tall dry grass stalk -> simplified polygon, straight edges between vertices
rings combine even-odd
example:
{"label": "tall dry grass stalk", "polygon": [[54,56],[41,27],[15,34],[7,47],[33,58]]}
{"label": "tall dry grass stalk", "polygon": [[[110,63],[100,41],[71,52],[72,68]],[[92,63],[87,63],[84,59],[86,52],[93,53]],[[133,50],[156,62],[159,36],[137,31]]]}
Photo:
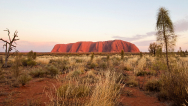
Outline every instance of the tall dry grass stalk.
{"label": "tall dry grass stalk", "polygon": [[116,106],[114,105],[118,104],[118,100],[120,95],[120,92],[121,88],[120,83],[116,83],[116,80],[115,73],[111,73],[110,71],[106,72],[105,78],[106,76],[106,78],[104,81],[101,77],[99,83],[97,83],[92,95],[90,99],[89,103],[86,104],[86,106]]}

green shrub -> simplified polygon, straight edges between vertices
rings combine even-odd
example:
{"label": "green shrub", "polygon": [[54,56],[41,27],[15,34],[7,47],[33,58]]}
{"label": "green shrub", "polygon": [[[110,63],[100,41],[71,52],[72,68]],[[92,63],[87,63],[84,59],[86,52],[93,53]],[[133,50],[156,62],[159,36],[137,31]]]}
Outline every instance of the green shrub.
{"label": "green shrub", "polygon": [[32,49],[27,55],[28,58],[36,59],[36,55],[37,57],[36,52],[33,52]]}
{"label": "green shrub", "polygon": [[62,60],[60,59],[55,59],[57,60],[53,59],[50,59],[49,64],[52,64],[61,70],[62,72],[68,69],[69,67],[68,68],[69,60],[67,59]]}
{"label": "green shrub", "polygon": [[23,66],[27,66],[27,61],[29,60],[25,59],[22,59],[22,64]]}
{"label": "green shrub", "polygon": [[27,59],[22,59],[22,65],[25,66],[35,66],[36,64],[36,63],[33,59],[29,58]]}
{"label": "green shrub", "polygon": [[32,58],[35,59],[36,59],[37,55],[36,56],[36,52],[34,52]]}
{"label": "green shrub", "polygon": [[39,68],[39,69],[32,70],[30,73],[31,76],[34,77],[44,77],[47,73],[43,68]]}
{"label": "green shrub", "polygon": [[59,74],[59,71],[55,66],[51,65],[49,66],[47,66],[46,69],[47,69],[47,73],[51,75],[51,76],[55,76]]}
{"label": "green shrub", "polygon": [[33,60],[28,60],[27,62],[27,66],[35,66],[36,64],[37,63]]}
{"label": "green shrub", "polygon": [[161,82],[160,81],[156,79],[154,79],[147,81],[147,82],[145,86],[146,90],[151,91],[159,92],[161,88]]}
{"label": "green shrub", "polygon": [[25,74],[20,75],[18,80],[22,85],[23,86],[27,83],[32,79],[31,76],[27,75],[29,74],[23,73]]}

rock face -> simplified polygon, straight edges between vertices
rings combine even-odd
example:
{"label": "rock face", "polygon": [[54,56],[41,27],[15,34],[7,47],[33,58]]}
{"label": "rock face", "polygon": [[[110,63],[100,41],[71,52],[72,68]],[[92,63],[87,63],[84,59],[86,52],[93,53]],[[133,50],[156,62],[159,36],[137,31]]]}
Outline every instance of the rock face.
{"label": "rock face", "polygon": [[51,52],[61,52],[59,53],[64,52],[121,52],[122,48],[124,51],[125,52],[140,52],[138,48],[133,44],[132,43],[120,40],[114,40],[112,41],[95,42],[80,42],[65,44],[56,44],[52,50]]}

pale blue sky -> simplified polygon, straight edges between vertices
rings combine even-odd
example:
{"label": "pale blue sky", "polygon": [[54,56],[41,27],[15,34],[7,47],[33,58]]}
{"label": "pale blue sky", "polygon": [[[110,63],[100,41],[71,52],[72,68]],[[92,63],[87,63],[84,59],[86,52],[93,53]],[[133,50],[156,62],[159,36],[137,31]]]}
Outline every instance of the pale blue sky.
{"label": "pale blue sky", "polygon": [[[15,30],[18,30],[18,35],[20,39],[17,43],[17,49],[20,51],[29,51],[31,50],[41,52],[50,52],[56,43],[71,43],[81,41],[105,41],[110,40],[119,39],[130,42],[136,44],[141,51],[147,51],[149,43],[153,42],[157,39],[154,34],[156,21],[156,16],[159,8],[162,6],[169,10],[170,15],[171,19],[174,23],[176,31],[175,33],[179,36],[176,48],[182,47],[183,50],[188,49],[188,0],[0,0],[0,38],[8,39],[7,32],[3,31],[4,29],[9,28],[12,35]],[[3,45],[3,41],[0,41],[0,52],[3,52],[4,50],[1,45]]]}

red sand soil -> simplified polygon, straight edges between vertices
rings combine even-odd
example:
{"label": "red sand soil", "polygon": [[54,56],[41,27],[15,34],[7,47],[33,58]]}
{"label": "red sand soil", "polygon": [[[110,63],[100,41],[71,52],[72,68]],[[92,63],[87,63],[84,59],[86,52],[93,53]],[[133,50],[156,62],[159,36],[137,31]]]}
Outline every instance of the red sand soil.
{"label": "red sand soil", "polygon": [[[44,106],[50,102],[49,97],[47,97],[46,92],[53,92],[54,86],[57,88],[63,83],[59,82],[58,81],[58,80],[50,78],[41,78],[43,79],[36,78],[31,81],[25,86],[24,86],[17,88],[2,87],[1,85],[0,90],[2,90],[8,94],[4,96],[0,96],[0,106],[8,105],[13,106],[18,106],[27,105],[27,101],[32,102],[32,101],[36,102],[42,106]],[[157,100],[157,98],[144,94],[144,92],[139,90],[138,87],[132,87],[134,88],[129,87],[125,87],[124,90],[125,91],[130,91],[132,95],[130,96],[128,96],[124,94],[122,94],[119,101],[121,102],[121,105],[119,106],[167,106],[163,103],[159,103],[161,102]],[[7,100],[8,104],[5,103]],[[61,77],[63,77],[62,75]]]}
{"label": "red sand soil", "polygon": [[51,52],[61,52],[59,53],[66,52],[121,52],[122,48],[124,51],[125,52],[132,52],[136,53],[140,52],[138,48],[133,44],[132,43],[120,40],[114,40],[112,41],[96,42],[80,42],[65,44],[56,44],[52,50]]}
{"label": "red sand soil", "polygon": [[[9,105],[13,106],[11,105],[18,106],[27,105],[27,102],[37,102],[35,103],[42,105],[40,106],[45,106],[49,101],[49,97],[46,96],[46,91],[49,91],[54,89],[54,85],[56,87],[60,86],[60,84],[56,79],[44,78],[40,79],[40,77],[29,82],[29,84],[27,84],[18,88],[14,88],[4,87],[3,91],[7,93],[8,93],[8,95],[2,96],[0,96],[0,106]],[[9,103],[4,103],[7,101]],[[2,87],[0,88],[1,90],[2,88]]]}
{"label": "red sand soil", "polygon": [[167,106],[163,103],[160,102],[160,100],[159,102],[157,98],[144,94],[145,93],[141,91],[137,88],[134,88],[126,87],[125,86],[124,91],[130,91],[132,95],[128,96],[126,95],[122,95],[120,98],[120,99],[122,106]]}

